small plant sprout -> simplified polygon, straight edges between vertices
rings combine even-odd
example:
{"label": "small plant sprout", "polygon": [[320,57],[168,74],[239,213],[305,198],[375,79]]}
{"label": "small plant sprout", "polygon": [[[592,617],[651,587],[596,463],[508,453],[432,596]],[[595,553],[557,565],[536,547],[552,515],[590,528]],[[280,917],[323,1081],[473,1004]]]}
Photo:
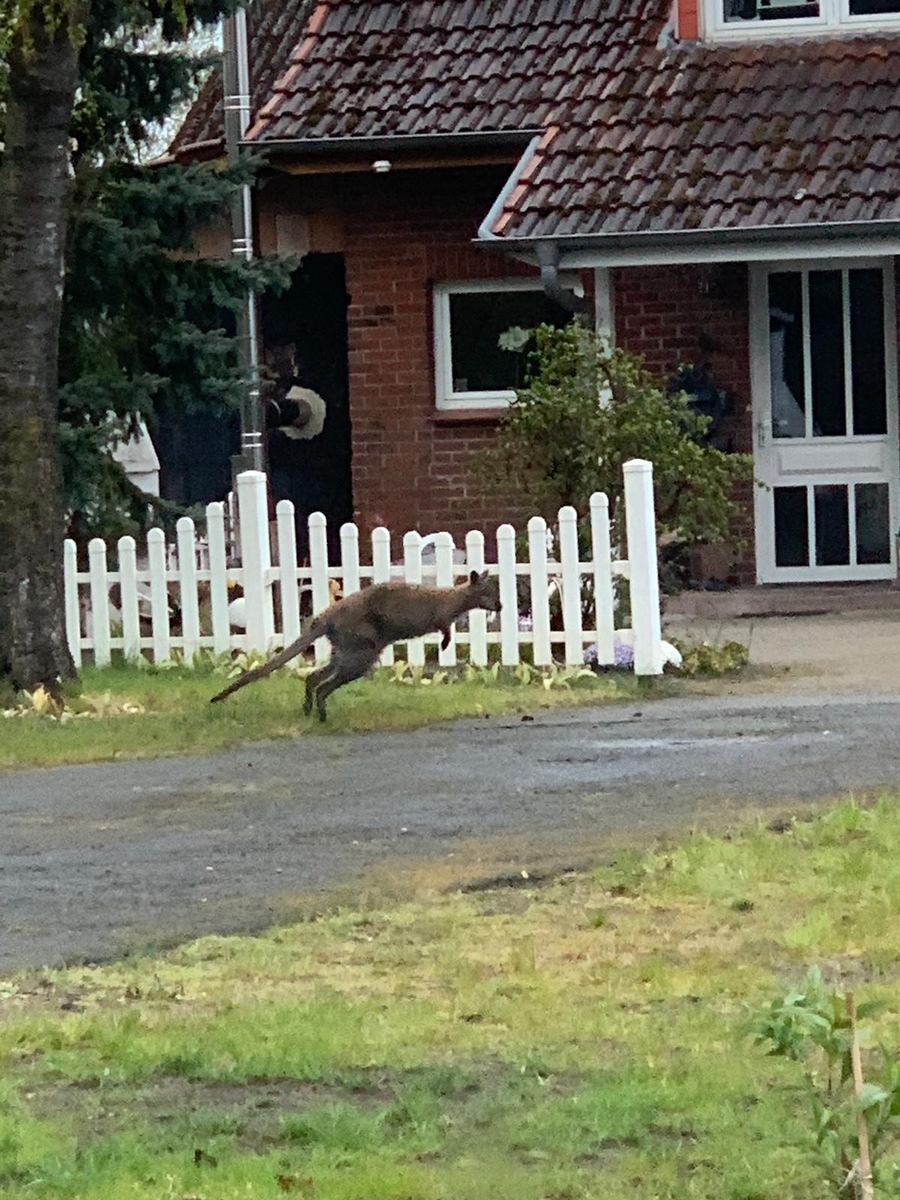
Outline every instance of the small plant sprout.
{"label": "small plant sprout", "polygon": [[900,1130],[900,1062],[882,1046],[872,1055],[875,1081],[864,1081],[861,1048],[869,1043],[868,1031],[857,1022],[879,1011],[879,1004],[858,1004],[852,991],[843,996],[825,985],[819,967],[811,966],[801,986],[774,1001],[754,1029],[758,1041],[769,1046],[769,1053],[802,1063],[811,1111],[815,1141],[825,1161],[835,1195],[853,1195],[859,1200],[874,1200],[876,1183],[897,1183],[897,1165],[888,1160],[888,1152],[897,1147]]}

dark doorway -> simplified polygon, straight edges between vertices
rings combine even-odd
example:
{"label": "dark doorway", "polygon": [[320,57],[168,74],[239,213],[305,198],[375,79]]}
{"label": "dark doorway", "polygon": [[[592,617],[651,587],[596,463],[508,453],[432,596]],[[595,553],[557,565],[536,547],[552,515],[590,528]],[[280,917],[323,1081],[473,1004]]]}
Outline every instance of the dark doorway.
{"label": "dark doorway", "polygon": [[[268,469],[273,500],[290,499],[297,514],[298,550],[301,559],[308,555],[307,517],[313,511],[323,511],[328,521],[329,556],[338,557],[340,524],[352,519],[351,434],[349,403],[346,276],[342,254],[307,254],[293,276],[290,288],[279,296],[265,296],[261,302],[262,364],[268,379],[263,385]],[[293,384],[313,391],[324,400],[325,416],[321,431],[312,437],[290,436],[290,423],[296,411],[286,396]]]}

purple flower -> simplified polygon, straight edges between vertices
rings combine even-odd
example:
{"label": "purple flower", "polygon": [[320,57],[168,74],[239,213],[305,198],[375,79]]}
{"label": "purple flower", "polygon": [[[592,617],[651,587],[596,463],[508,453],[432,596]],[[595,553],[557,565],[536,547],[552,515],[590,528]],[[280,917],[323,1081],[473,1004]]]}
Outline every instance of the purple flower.
{"label": "purple flower", "polygon": [[634,661],[634,653],[633,646],[622,642],[617,636],[614,641],[614,664],[617,666],[632,666]]}
{"label": "purple flower", "polygon": [[[614,640],[614,658],[613,665],[617,667],[633,667],[634,655],[633,647],[616,636]],[[598,646],[594,644],[585,648],[584,661],[589,664],[597,664],[599,655]]]}

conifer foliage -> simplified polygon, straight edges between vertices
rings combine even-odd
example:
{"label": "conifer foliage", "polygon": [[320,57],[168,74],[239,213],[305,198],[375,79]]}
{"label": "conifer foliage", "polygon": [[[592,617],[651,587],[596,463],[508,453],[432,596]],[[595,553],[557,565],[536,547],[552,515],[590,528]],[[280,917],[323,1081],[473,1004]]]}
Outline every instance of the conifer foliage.
{"label": "conifer foliage", "polygon": [[249,168],[244,164],[229,174],[207,165],[186,169],[141,166],[140,148],[155,125],[189,94],[206,63],[179,47],[190,30],[218,19],[236,0],[9,0],[0,7],[0,415],[0,673],[26,689],[73,674],[63,630],[62,541],[67,528],[86,534],[120,534],[146,515],[146,507],[105,453],[111,442],[131,429],[136,418],[166,407],[225,409],[236,402],[241,383],[230,331],[250,273],[257,287],[285,278],[284,266],[202,260],[191,254],[191,231],[227,208],[232,190]]}

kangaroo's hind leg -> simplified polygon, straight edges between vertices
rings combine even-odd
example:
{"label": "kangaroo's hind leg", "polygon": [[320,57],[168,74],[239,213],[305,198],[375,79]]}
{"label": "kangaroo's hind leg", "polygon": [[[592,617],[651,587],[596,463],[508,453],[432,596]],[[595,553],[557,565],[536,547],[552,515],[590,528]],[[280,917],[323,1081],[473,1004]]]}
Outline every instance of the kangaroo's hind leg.
{"label": "kangaroo's hind leg", "polygon": [[314,699],[320,721],[326,721],[326,701],[329,695],[342,686],[367,674],[377,662],[380,651],[376,645],[366,638],[343,639],[334,646],[333,655],[321,680],[317,681],[314,690]]}
{"label": "kangaroo's hind leg", "polygon": [[303,707],[303,711],[304,715],[309,716],[312,710],[316,691],[330,671],[333,662],[332,658],[329,662],[318,668],[309,674],[306,679],[305,695]]}

